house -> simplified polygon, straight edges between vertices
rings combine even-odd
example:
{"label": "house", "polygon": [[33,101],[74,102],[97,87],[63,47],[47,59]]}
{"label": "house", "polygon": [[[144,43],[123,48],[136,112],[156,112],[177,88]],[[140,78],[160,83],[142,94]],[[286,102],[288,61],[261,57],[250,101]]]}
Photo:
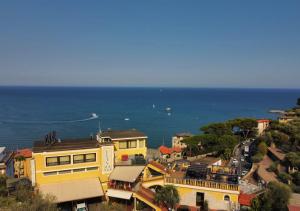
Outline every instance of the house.
{"label": "house", "polygon": [[13,163],[14,153],[6,148],[7,147],[0,147],[0,175],[5,175],[11,177],[15,176],[14,175],[14,165]]}
{"label": "house", "polygon": [[128,164],[131,164],[131,161],[141,160],[141,159],[146,157],[147,153],[147,139],[148,137],[143,133],[137,130],[133,129],[131,130],[109,130],[98,133],[97,138],[97,140],[101,143],[109,142],[113,143],[114,147],[115,159],[115,163],[118,164],[124,162],[129,161]]}
{"label": "house", "polygon": [[28,148],[23,149],[17,150],[14,156],[14,177],[17,178],[27,177],[28,178],[31,180],[31,169],[30,164],[32,156],[32,150]]}
{"label": "house", "polygon": [[68,203],[72,204],[77,202],[84,199],[87,203],[91,200],[100,202],[104,196],[108,186],[109,176],[114,168],[114,145],[110,142],[100,143],[96,140],[92,138],[80,139],[71,139],[61,140],[51,136],[46,136],[45,140],[34,142],[32,152],[31,169],[32,173],[31,177],[33,186],[38,190],[44,194],[54,195],[57,203]]}
{"label": "house", "polygon": [[181,159],[182,157],[182,149],[179,147],[175,147],[169,148],[163,145],[159,147],[160,157],[163,159]]}
{"label": "house", "polygon": [[108,189],[106,194],[109,198],[110,203],[111,202],[116,202],[124,205],[128,208],[133,209],[134,205],[134,201],[133,196],[134,192],[139,188],[141,180],[143,169],[144,171],[145,166],[116,166],[112,172],[109,177],[109,184]]}
{"label": "house", "polygon": [[[168,171],[160,164],[156,164],[153,161],[146,166],[142,184],[143,187],[153,191],[157,186],[172,185],[176,187],[180,196],[180,201],[179,203],[180,207],[187,207],[191,210],[197,210],[202,208],[206,199],[209,205],[209,208],[215,210],[237,210],[239,206],[238,198],[239,198],[240,191],[237,172],[235,168],[223,167],[220,166],[210,167],[206,164],[191,164],[186,170],[172,171]],[[148,200],[151,200],[150,196]]]}
{"label": "house", "polygon": [[271,120],[265,119],[258,119],[257,122],[257,133],[259,136],[262,135],[263,132],[269,127],[270,121]]}
{"label": "house", "polygon": [[186,138],[191,137],[194,135],[190,133],[176,133],[178,134],[174,134],[176,135],[172,137],[172,145],[173,149],[175,147],[177,148],[178,147],[182,149],[187,147],[187,145],[185,145],[187,144],[180,142]]}

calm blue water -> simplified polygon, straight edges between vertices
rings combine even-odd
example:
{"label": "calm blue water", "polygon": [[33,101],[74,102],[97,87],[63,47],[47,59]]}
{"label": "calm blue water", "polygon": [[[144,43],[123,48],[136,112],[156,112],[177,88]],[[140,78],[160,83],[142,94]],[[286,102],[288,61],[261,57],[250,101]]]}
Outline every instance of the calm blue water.
{"label": "calm blue water", "polygon": [[[210,122],[216,122],[238,117],[276,118],[276,115],[267,112],[271,109],[284,109],[294,106],[297,98],[300,97],[300,90],[237,89],[184,89],[166,88],[162,89],[156,88],[58,88],[0,87],[0,146],[7,146],[11,148],[30,147],[33,141],[43,138],[45,134],[52,130],[56,130],[59,137],[64,138],[89,137],[91,133],[95,134],[98,129],[98,119],[75,122],[59,122],[63,121],[78,120],[89,118],[92,112],[100,115],[101,129],[125,129],[136,128],[146,133],[149,137],[148,146],[157,148],[165,139],[165,144],[170,144],[172,134],[179,132],[190,132],[195,133],[199,132],[199,127]],[[165,111],[166,107],[172,107],[172,114],[168,115]],[[127,117],[130,121],[124,121]],[[152,108],[155,103],[155,109]]]}

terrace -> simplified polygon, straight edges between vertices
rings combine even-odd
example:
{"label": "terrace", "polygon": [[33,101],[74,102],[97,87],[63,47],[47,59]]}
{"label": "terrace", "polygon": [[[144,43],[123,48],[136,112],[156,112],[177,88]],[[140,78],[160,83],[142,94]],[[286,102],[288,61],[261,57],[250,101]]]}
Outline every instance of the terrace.
{"label": "terrace", "polygon": [[217,166],[213,166],[210,168],[207,167],[207,164],[193,164],[185,171],[178,172],[174,172],[169,175],[165,176],[164,179],[165,183],[185,185],[201,187],[234,191],[239,191],[238,176],[236,173],[236,169],[232,168]]}

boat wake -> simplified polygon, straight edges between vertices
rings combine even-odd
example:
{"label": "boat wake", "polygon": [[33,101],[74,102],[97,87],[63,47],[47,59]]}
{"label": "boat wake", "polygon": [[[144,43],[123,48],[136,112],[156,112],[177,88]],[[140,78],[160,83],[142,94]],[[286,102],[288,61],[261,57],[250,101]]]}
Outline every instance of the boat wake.
{"label": "boat wake", "polygon": [[24,121],[12,120],[0,121],[0,123],[7,124],[61,124],[70,123],[83,122],[92,120],[97,119],[100,117],[96,114],[94,113],[93,112],[89,118],[87,118],[74,120],[70,120],[54,121]]}

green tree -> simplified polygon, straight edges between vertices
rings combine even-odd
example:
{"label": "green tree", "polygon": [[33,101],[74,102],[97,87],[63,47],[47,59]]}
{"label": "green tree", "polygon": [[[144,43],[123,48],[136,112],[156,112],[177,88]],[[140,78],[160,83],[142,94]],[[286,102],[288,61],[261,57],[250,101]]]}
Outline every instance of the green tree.
{"label": "green tree", "polygon": [[230,125],[225,122],[226,123],[212,123],[204,126],[199,129],[205,133],[203,134],[210,134],[219,136],[226,135],[232,135],[232,130]]}
{"label": "green tree", "polygon": [[259,152],[257,153],[253,156],[251,158],[252,162],[256,163],[260,162],[263,158],[264,156],[260,153]]}
{"label": "green tree", "polygon": [[267,154],[268,148],[267,144],[265,142],[261,142],[258,146],[258,151],[263,155]]}
{"label": "green tree", "polygon": [[249,118],[238,118],[236,119],[230,120],[229,119],[228,124],[230,124],[233,131],[235,131],[240,134],[243,139],[247,139],[250,135],[252,137],[256,135],[257,129],[257,122],[255,119]]}
{"label": "green tree", "polygon": [[270,207],[267,205],[270,205],[272,211],[282,211],[287,210],[287,205],[289,201],[291,194],[291,189],[286,185],[282,183],[278,182],[270,182],[267,187],[267,191],[264,193],[263,202],[264,206],[265,204],[265,208],[266,208]]}
{"label": "green tree", "polygon": [[289,184],[292,179],[293,179],[291,175],[287,173],[283,172],[282,172],[278,174],[278,178],[284,183]]}
{"label": "green tree", "polygon": [[166,206],[169,209],[174,210],[175,206],[179,203],[180,199],[179,194],[175,186],[171,185],[166,185],[161,188],[161,189],[156,192],[154,199],[155,202],[162,205]]}
{"label": "green tree", "polygon": [[255,198],[251,200],[251,211],[260,211],[261,206],[259,198]]}
{"label": "green tree", "polygon": [[285,159],[285,163],[292,167],[295,167],[300,168],[300,155],[294,152],[290,152],[286,154]]}

